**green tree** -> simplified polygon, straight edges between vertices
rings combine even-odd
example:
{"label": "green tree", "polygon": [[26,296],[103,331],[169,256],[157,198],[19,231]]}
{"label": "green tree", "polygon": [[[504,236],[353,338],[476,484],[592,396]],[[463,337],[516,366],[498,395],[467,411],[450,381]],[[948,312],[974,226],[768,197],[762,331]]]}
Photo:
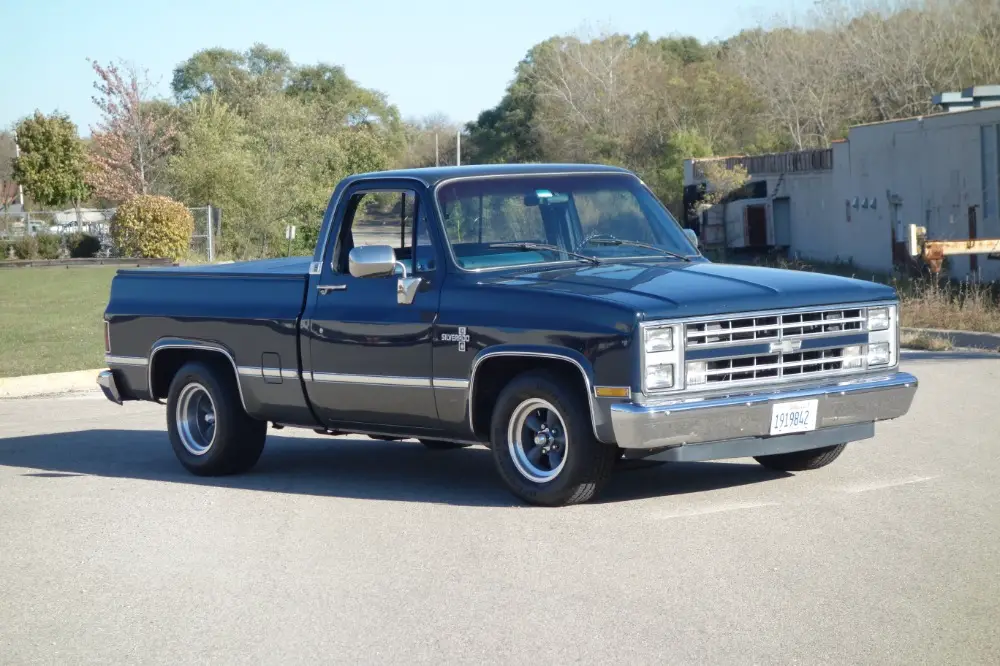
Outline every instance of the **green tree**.
{"label": "green tree", "polygon": [[529,49],[524,59],[517,65],[514,78],[508,86],[502,99],[496,107],[482,111],[476,120],[467,124],[468,142],[468,159],[479,163],[538,162],[545,159],[535,118],[538,107],[535,76],[535,66],[538,55],[546,46],[544,42]]}
{"label": "green tree", "polygon": [[[441,114],[418,119],[412,119],[404,123],[405,139],[405,152],[400,156],[399,163],[400,168],[425,167],[438,165],[451,165],[456,163],[456,135],[462,130],[462,126]],[[468,161],[468,137],[463,136],[463,161]]]}
{"label": "green tree", "polygon": [[86,155],[75,125],[66,114],[54,113],[47,116],[36,110],[33,116],[21,120],[15,128],[21,155],[12,161],[12,179],[22,185],[35,202],[45,207],[58,207],[71,202],[76,209],[78,221],[80,204],[91,194],[86,181]]}
{"label": "green tree", "polygon": [[314,242],[326,203],[337,182],[350,173],[389,168],[396,159],[394,142],[386,133],[365,124],[345,126],[337,110],[321,101],[307,101],[281,93],[258,97],[245,104],[240,112],[214,95],[204,95],[184,107],[180,127],[180,148],[170,162],[169,175],[175,196],[194,206],[210,203],[223,209],[225,222],[220,239],[222,251],[239,259],[272,255],[284,251],[283,234],[286,223],[299,226],[297,240],[305,246]]}
{"label": "green tree", "polygon": [[249,98],[281,92],[285,89],[293,68],[290,58],[284,51],[270,48],[263,44],[257,43],[243,52],[220,48],[209,48],[197,52],[174,70],[171,87],[176,98],[181,102],[190,101],[201,95],[214,93],[223,101],[236,107]]}

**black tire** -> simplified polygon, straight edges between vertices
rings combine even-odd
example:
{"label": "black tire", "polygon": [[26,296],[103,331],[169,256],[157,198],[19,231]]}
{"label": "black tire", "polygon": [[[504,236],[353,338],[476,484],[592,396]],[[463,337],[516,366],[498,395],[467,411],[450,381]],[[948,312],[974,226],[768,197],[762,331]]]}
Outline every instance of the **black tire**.
{"label": "black tire", "polygon": [[434,450],[449,450],[465,448],[470,445],[468,444],[430,439],[418,439],[427,449]]}
{"label": "black tire", "polygon": [[[169,438],[176,457],[189,472],[199,476],[217,476],[246,472],[256,464],[263,450],[267,432],[267,423],[251,418],[243,408],[232,367],[195,361],[183,365],[171,381],[167,401],[167,417]],[[178,403],[183,400],[188,407],[185,412],[195,411],[205,402],[202,393],[207,393],[213,415],[214,431],[203,453],[197,454],[190,449],[197,444],[190,435],[183,435],[181,429],[186,427],[178,415]],[[201,426],[188,425],[186,433]],[[205,419],[192,419],[200,424],[209,422]],[[197,439],[204,433],[198,432],[193,438]],[[200,401],[195,405],[190,404],[195,400]]]}
{"label": "black tire", "polygon": [[[491,452],[502,480],[513,494],[527,503],[544,506],[559,506],[582,503],[591,500],[600,492],[610,476],[618,456],[616,447],[602,444],[594,436],[585,394],[568,387],[553,374],[543,371],[529,371],[518,376],[505,387],[497,399],[491,421]],[[551,414],[547,407],[540,412],[528,408],[540,401],[553,407],[563,425],[562,463],[547,471],[552,474],[551,478],[531,479],[524,470],[526,462],[518,458],[518,452],[525,449],[509,438],[509,429],[522,421],[540,413]],[[516,436],[523,441],[527,427],[526,423]],[[543,466],[549,466],[550,457],[547,453]],[[534,451],[534,439],[529,450]]]}
{"label": "black tire", "polygon": [[780,454],[757,456],[753,457],[758,463],[770,469],[787,472],[796,471],[804,471],[818,469],[828,465],[838,458],[846,447],[846,443],[814,449]]}

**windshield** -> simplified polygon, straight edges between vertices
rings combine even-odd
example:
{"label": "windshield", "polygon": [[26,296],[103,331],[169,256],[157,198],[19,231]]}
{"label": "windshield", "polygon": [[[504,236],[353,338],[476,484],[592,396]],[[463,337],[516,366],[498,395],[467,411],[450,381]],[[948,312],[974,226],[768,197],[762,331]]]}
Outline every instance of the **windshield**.
{"label": "windshield", "polygon": [[458,265],[466,270],[562,261],[585,261],[591,256],[602,262],[632,258],[676,260],[699,254],[674,218],[634,176],[609,174],[589,175],[567,175],[542,175],[466,180],[447,183],[438,188],[437,196],[449,245]]}

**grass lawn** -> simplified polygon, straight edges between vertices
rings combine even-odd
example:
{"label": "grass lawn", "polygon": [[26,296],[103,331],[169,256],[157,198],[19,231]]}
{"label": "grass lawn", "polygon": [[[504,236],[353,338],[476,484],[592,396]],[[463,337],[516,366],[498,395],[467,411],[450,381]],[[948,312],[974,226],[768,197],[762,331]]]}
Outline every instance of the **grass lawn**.
{"label": "grass lawn", "polygon": [[0,269],[0,377],[91,369],[103,367],[103,312],[106,307],[111,281],[118,267],[96,266],[67,268],[28,268]]}

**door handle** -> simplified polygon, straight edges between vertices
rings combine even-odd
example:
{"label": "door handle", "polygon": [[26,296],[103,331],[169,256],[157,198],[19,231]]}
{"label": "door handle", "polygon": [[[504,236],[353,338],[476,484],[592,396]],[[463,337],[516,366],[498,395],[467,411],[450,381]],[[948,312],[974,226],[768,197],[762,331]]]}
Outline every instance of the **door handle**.
{"label": "door handle", "polygon": [[341,284],[337,285],[318,285],[317,289],[322,296],[332,291],[339,291],[346,290],[347,286],[346,284]]}

